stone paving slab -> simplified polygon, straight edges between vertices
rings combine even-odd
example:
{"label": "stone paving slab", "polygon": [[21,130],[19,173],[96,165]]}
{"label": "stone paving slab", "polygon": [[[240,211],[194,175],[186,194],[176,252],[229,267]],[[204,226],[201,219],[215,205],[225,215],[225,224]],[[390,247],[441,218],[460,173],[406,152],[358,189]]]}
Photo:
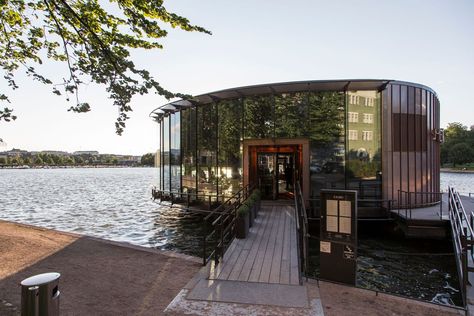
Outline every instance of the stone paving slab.
{"label": "stone paving slab", "polygon": [[309,307],[307,290],[305,286],[286,285],[251,282],[216,280],[208,280],[204,279],[199,281],[193,289],[188,294],[187,299],[223,302],[279,306],[286,307],[305,308]]}
{"label": "stone paving slab", "polygon": [[[163,313],[168,316],[182,315],[217,316],[245,316],[250,315],[257,316],[273,316],[277,315],[286,316],[324,316],[321,301],[317,295],[311,295],[311,290],[308,290],[310,294],[309,308],[302,308],[286,307],[267,305],[245,304],[198,300],[191,300],[186,298],[189,293],[189,289],[183,289],[168,306]],[[320,293],[317,290],[312,292]]]}

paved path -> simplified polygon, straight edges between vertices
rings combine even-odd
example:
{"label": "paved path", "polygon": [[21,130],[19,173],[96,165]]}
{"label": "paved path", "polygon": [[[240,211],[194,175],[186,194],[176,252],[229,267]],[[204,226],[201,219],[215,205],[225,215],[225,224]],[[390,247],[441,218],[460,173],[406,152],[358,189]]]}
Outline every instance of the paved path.
{"label": "paved path", "polygon": [[200,260],[190,257],[122,243],[112,242],[23,225],[0,221],[0,316],[19,315],[20,309],[20,281],[35,274],[55,271],[61,273],[59,286],[61,294],[60,301],[60,310],[62,315],[161,315],[164,309],[201,267]]}

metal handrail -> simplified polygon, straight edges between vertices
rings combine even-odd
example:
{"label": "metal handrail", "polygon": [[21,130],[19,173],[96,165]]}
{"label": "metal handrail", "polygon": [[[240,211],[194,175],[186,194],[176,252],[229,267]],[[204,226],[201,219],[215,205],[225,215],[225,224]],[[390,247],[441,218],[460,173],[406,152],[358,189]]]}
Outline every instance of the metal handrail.
{"label": "metal handrail", "polygon": [[[296,223],[298,235],[299,238],[297,238],[298,246],[300,252],[299,261],[298,259],[300,271],[302,271],[303,275],[307,277],[308,255],[309,248],[308,245],[308,236],[309,238],[308,229],[308,220],[305,207],[304,200],[301,189],[300,183],[297,181],[295,186],[294,193],[295,203],[296,219]],[[302,281],[300,278],[300,284]]]}
{"label": "metal handrail", "polygon": [[220,212],[227,207],[232,204],[232,202],[236,200],[240,200],[242,196],[246,199],[248,198],[250,192],[253,190],[254,186],[251,186],[248,184],[234,194],[227,200],[224,203],[220,205],[204,218],[207,220],[215,213]]}
{"label": "metal handrail", "polygon": [[473,256],[474,236],[473,225],[474,227],[474,213],[471,211],[468,215],[466,212],[459,194],[453,187],[448,187],[448,212],[452,233],[453,245],[455,252],[455,256],[463,303],[464,307],[467,308],[467,285],[469,281],[469,272],[474,272],[474,267],[469,267],[468,256],[469,250],[471,253],[471,257]]}
{"label": "metal handrail", "polygon": [[[204,267],[212,258],[217,265],[222,257],[223,258],[225,252],[235,236],[235,230],[234,228],[237,216],[237,210],[245,201],[250,195],[254,188],[254,186],[247,185],[222,204],[208,214],[204,219],[206,221],[210,220],[213,215],[218,215],[211,223],[212,231],[204,237],[202,245],[202,253],[203,263]],[[212,244],[212,249],[208,255],[208,244]]]}
{"label": "metal handrail", "polygon": [[[443,207],[442,198],[443,192],[412,192],[398,189],[398,202],[397,200],[398,208],[398,215],[400,215],[400,211],[404,209],[405,211],[405,218],[412,218],[412,209],[417,208],[431,206],[439,204],[440,208],[439,216],[441,221],[443,214]],[[416,203],[417,199],[418,201],[417,195],[421,195],[422,197],[426,195],[432,196],[435,195],[440,195],[439,201],[435,202],[420,203]],[[414,203],[412,203],[413,200],[411,195],[415,195]],[[402,204],[403,200],[406,203]]]}
{"label": "metal handrail", "polygon": [[212,202],[215,201],[219,204],[219,200],[225,200],[229,195],[206,194],[197,192],[196,193],[175,191],[169,190],[160,190],[153,186],[152,191],[152,196],[153,200],[159,199],[161,201],[159,202],[168,201],[163,198],[169,196],[170,198],[171,205],[175,204],[175,197],[180,197],[181,199],[185,196],[186,205],[189,209],[191,202],[191,198],[194,198],[194,201],[206,201],[207,199],[208,205],[208,210],[212,210]]}

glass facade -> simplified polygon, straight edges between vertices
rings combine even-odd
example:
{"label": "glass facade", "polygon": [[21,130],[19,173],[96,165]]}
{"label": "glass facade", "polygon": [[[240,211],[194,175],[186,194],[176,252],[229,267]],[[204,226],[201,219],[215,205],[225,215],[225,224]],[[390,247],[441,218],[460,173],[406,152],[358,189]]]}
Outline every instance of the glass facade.
{"label": "glass facade", "polygon": [[[213,200],[230,196],[242,188],[246,178],[256,182],[257,177],[244,178],[254,169],[244,170],[245,160],[257,162],[257,153],[253,158],[244,157],[244,142],[261,140],[260,146],[280,140],[304,139],[309,143],[307,157],[302,158],[300,145],[287,142],[288,146],[277,146],[273,148],[278,169],[276,182],[286,181],[286,190],[291,180],[286,175],[291,168],[307,170],[297,175],[299,180],[304,175],[308,184],[306,188],[308,199],[319,199],[320,189],[352,189],[358,191],[359,199],[397,199],[398,190],[423,192],[439,190],[439,167],[436,156],[439,152],[439,146],[431,136],[433,130],[439,126],[439,103],[434,93],[421,87],[401,84],[385,84],[382,89],[373,89],[321,91],[304,91],[259,93],[244,95],[238,93],[226,98],[210,97],[206,100],[165,112],[159,119],[159,148],[156,163],[160,170],[158,190],[195,193],[211,195]],[[295,145],[299,152],[291,155],[291,145]],[[427,196],[420,195],[420,199],[427,200]]]}

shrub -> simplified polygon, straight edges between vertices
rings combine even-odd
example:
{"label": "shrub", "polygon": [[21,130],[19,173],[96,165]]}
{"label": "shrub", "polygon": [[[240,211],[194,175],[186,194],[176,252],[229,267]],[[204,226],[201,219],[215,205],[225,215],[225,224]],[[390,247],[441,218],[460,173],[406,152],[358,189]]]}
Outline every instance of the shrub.
{"label": "shrub", "polygon": [[242,217],[246,216],[249,212],[249,206],[244,203],[244,204],[241,205],[237,211],[237,216]]}

